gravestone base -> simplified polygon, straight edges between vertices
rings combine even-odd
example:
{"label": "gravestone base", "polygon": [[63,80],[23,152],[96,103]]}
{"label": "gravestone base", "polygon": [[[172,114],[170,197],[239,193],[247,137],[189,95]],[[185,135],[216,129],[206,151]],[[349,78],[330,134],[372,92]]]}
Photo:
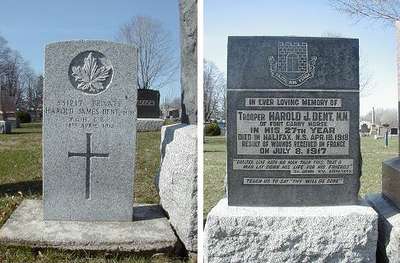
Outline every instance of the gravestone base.
{"label": "gravestone base", "polygon": [[382,162],[382,193],[387,197],[396,205],[400,208],[400,193],[399,188],[400,190],[400,159],[399,157],[396,157],[389,159]]}
{"label": "gravestone base", "polygon": [[164,120],[159,118],[138,118],[137,121],[137,130],[138,132],[153,131],[157,131],[161,130],[162,125],[163,127]]}
{"label": "gravestone base", "polygon": [[372,208],[366,205],[303,207],[248,207],[228,206],[227,198],[223,198],[209,213],[205,229],[205,262],[213,263],[222,262],[356,262],[375,262],[376,247],[378,236],[378,216]]}
{"label": "gravestone base", "polygon": [[27,246],[37,248],[55,248],[69,250],[119,251],[127,251],[141,253],[166,252],[170,253],[174,252],[178,245],[178,241],[167,219],[158,205],[138,205],[134,206],[134,220],[131,222],[107,222],[59,221],[43,221],[43,206],[41,200],[24,200],[7,221],[0,230],[0,243],[13,246]]}
{"label": "gravestone base", "polygon": [[400,262],[400,210],[390,201],[381,194],[371,194],[366,197],[367,202],[375,209],[379,216],[379,228],[378,251],[378,262],[387,262],[391,263],[396,262]]}

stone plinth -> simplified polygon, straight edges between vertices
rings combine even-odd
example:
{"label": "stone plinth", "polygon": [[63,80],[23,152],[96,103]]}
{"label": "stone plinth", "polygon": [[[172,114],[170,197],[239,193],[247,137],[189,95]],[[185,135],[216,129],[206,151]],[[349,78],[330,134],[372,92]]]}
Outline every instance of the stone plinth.
{"label": "stone plinth", "polygon": [[163,214],[161,208],[157,205],[138,205],[134,207],[135,220],[131,222],[88,222],[66,221],[44,221],[42,201],[38,200],[25,200],[14,212],[0,230],[0,242],[7,245],[26,246],[42,248],[57,248],[71,250],[100,250],[115,251],[150,252],[172,252],[177,244],[177,239],[167,219]]}
{"label": "stone plinth", "polygon": [[205,230],[205,262],[213,263],[220,262],[325,262],[375,262],[376,245],[378,236],[378,216],[372,208],[366,205],[305,207],[246,207],[228,206],[227,198],[223,198],[209,213]]}
{"label": "stone plinth", "polygon": [[159,118],[138,118],[137,121],[137,132],[152,131],[157,131],[161,130],[161,128],[164,122],[164,120]]}
{"label": "stone plinth", "polygon": [[382,166],[382,193],[386,196],[398,207],[400,207],[400,160],[399,156],[394,158],[383,161]]}
{"label": "stone plinth", "polygon": [[396,263],[400,262],[400,211],[391,201],[386,198],[381,194],[372,194],[365,197],[369,203],[375,210],[379,215],[379,228],[378,251],[378,262],[387,262],[391,263],[396,262]]}
{"label": "stone plinth", "polygon": [[197,251],[197,134],[197,125],[193,125],[175,124],[177,125],[163,126],[161,134],[161,160],[158,184],[161,205],[168,214],[172,225],[187,250],[192,252]]}

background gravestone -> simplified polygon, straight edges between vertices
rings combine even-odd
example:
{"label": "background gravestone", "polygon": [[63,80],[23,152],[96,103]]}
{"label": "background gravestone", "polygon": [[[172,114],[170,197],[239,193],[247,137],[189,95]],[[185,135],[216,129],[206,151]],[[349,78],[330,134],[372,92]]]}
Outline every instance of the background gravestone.
{"label": "background gravestone", "polygon": [[289,37],[229,37],[228,44],[227,124],[228,180],[228,205],[260,206],[267,205],[279,206],[332,205],[355,204],[358,200],[360,169],[359,114],[358,39]]}
{"label": "background gravestone", "polygon": [[132,221],[134,160],[136,129],[136,66],[137,52],[135,48],[126,45],[102,41],[69,41],[50,44],[46,47],[45,58],[45,74],[43,120],[43,133],[44,219],[49,220],[121,221]]}
{"label": "background gravestone", "polygon": [[138,89],[137,106],[137,110],[138,112],[137,117],[140,118],[160,118],[161,113],[159,104],[160,100],[160,95],[159,91],[155,90],[145,89]]}

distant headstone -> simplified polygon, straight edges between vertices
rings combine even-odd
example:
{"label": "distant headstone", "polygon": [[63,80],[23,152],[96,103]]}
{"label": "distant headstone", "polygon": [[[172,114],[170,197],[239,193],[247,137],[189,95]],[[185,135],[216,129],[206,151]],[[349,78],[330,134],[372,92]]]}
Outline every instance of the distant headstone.
{"label": "distant headstone", "polygon": [[16,102],[15,104],[16,98],[15,93],[11,91],[1,87],[1,84],[0,87],[0,121],[2,121],[2,124],[0,124],[0,133],[11,133],[12,129],[13,128],[17,128],[18,125],[16,115]]}
{"label": "distant headstone", "polygon": [[352,39],[286,37],[230,37],[228,41],[227,128],[228,150],[228,197],[229,205],[255,206],[281,206],[334,205],[355,204],[358,200],[360,169],[359,112],[358,55],[358,40]]}
{"label": "distant headstone", "polygon": [[136,127],[136,68],[137,50],[132,46],[102,41],[69,41],[50,44],[45,49],[45,77],[43,119],[43,165],[44,187],[43,191],[45,220],[117,221],[132,221],[133,212],[133,185]]}
{"label": "distant headstone", "polygon": [[369,132],[369,129],[367,124],[365,123],[361,125],[361,130],[360,128],[361,133],[365,134]]}
{"label": "distant headstone", "polygon": [[7,121],[0,121],[0,134],[7,134],[11,133],[12,128],[11,126],[11,122]]}
{"label": "distant headstone", "polygon": [[372,124],[370,130],[370,135],[379,135],[380,133],[379,127],[375,124]]}
{"label": "distant headstone", "polygon": [[138,118],[160,118],[161,113],[159,103],[160,99],[160,95],[159,91],[155,90],[145,89],[138,89],[138,97],[137,104]]}
{"label": "distant headstone", "polygon": [[171,118],[176,119],[174,118],[179,118],[179,113],[180,115],[179,109],[171,109],[173,110],[169,110],[168,113],[168,117]]}

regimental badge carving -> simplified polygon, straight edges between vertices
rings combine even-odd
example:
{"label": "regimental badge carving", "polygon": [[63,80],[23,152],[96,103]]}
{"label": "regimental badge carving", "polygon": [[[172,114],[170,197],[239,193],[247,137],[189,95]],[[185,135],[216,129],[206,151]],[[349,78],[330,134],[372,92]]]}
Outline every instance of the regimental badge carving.
{"label": "regimental badge carving", "polygon": [[307,43],[303,42],[278,42],[278,55],[276,60],[273,56],[269,56],[269,65],[271,76],[287,87],[296,87],[300,86],[308,80],[314,77],[315,67],[317,57],[313,55],[309,61],[308,54],[308,47]]}
{"label": "regimental badge carving", "polygon": [[95,51],[86,51],[77,55],[72,61],[70,65],[69,72],[70,81],[74,88],[88,94],[97,94],[107,89],[111,81],[113,73],[113,69],[111,64],[105,57],[102,53]]}

